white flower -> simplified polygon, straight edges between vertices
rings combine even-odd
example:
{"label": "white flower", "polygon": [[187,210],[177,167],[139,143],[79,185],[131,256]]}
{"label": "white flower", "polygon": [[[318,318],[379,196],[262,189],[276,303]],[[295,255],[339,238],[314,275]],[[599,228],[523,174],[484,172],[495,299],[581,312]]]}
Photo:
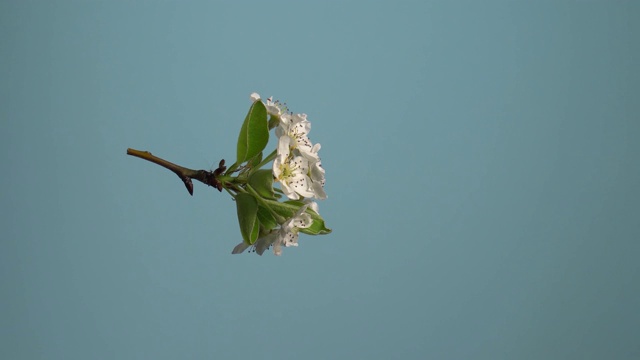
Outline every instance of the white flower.
{"label": "white flower", "polygon": [[260,95],[259,94],[254,92],[250,96],[251,101],[254,102],[255,102],[261,99]]}
{"label": "white flower", "polygon": [[232,254],[239,254],[243,252],[249,247],[252,246],[246,243],[247,242],[242,241],[242,242],[235,246],[233,250],[232,249]]}
{"label": "white flower", "polygon": [[309,170],[307,174],[311,181],[310,186],[315,198],[320,199],[326,199],[327,196],[324,190],[325,180],[325,171],[321,164],[321,161],[318,152],[322,146],[318,143],[313,146],[311,150],[302,155],[308,160],[309,164]]}
{"label": "white flower", "polygon": [[319,208],[318,204],[314,201],[308,198],[307,198],[303,200],[303,203],[310,206],[308,207],[310,208],[317,214],[319,214]]}
{"label": "white flower", "polygon": [[[276,129],[276,134],[278,137],[277,154],[284,157],[301,156],[305,158],[308,162],[308,170],[306,174],[310,180],[309,185],[309,190],[313,193],[312,197],[319,199],[326,199],[327,196],[324,190],[325,178],[325,171],[322,167],[320,158],[318,152],[321,148],[320,144],[312,144],[308,137],[311,125],[307,118],[306,114],[283,114],[280,120],[280,124]],[[298,194],[302,195],[299,191]]]}
{"label": "white flower", "polygon": [[287,113],[287,109],[286,104],[280,103],[279,100],[273,101],[271,96],[266,101],[265,105],[269,114],[278,118]]}
{"label": "white flower", "polygon": [[327,197],[326,193],[324,189],[325,181],[324,175],[325,171],[322,167],[320,162],[317,162],[311,166],[310,174],[311,180],[311,187],[315,198],[322,200],[326,199]]}
{"label": "white flower", "polygon": [[277,156],[280,157],[286,158],[290,156],[291,147],[291,143],[294,141],[288,136],[282,136],[278,139],[277,150]]}
{"label": "white flower", "polygon": [[286,247],[298,246],[299,229],[307,228],[312,225],[313,221],[310,215],[306,213],[306,209],[311,206],[313,208],[313,204],[305,204],[298,210],[294,216],[283,223],[280,228],[274,230],[264,237],[257,240],[255,246],[255,251],[260,255],[271,246],[273,247],[274,254],[279,256],[282,252],[282,244]]}
{"label": "white flower", "polygon": [[[309,228],[313,222],[310,214],[306,213],[307,207],[318,213],[318,207],[316,203],[307,200],[303,206],[298,210],[294,216],[286,221],[278,228],[273,230],[268,234],[257,240],[253,248],[258,255],[262,255],[269,247],[273,246],[274,254],[279,256],[282,252],[282,244],[286,247],[298,246],[299,229]],[[233,249],[232,254],[239,254],[251,246],[243,241]]]}
{"label": "white flower", "polygon": [[290,156],[278,155],[273,162],[273,172],[275,179],[281,183],[283,193],[290,199],[296,200],[300,198],[300,196],[307,197],[311,197],[315,194],[310,190],[311,180],[308,175],[309,173],[309,167],[308,160],[301,156]]}
{"label": "white flower", "polygon": [[279,229],[274,229],[276,230],[272,230],[269,234],[258,239],[257,240],[253,247],[255,252],[259,255],[262,255],[266,249],[267,250],[274,242],[276,242],[279,231]]}
{"label": "white flower", "polygon": [[278,137],[278,154],[288,154],[290,150],[297,149],[302,155],[312,150],[312,144],[308,137],[311,125],[309,121],[306,118],[306,114],[283,114],[280,119],[280,123],[275,132]]}
{"label": "white flower", "polygon": [[[283,114],[287,112],[286,104],[280,103],[277,99],[274,103],[272,97],[269,97],[264,104],[267,110],[268,114],[272,116],[279,117]],[[251,101],[253,102],[261,100],[260,94],[254,92],[250,96]]]}

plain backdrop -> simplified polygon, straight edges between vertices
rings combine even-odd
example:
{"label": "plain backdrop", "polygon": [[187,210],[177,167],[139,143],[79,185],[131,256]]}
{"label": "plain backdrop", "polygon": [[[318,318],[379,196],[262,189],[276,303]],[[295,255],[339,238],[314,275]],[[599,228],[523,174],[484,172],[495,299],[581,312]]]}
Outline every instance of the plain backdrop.
{"label": "plain backdrop", "polygon": [[[5,1],[0,1],[0,205],[0,359],[640,359],[639,277],[640,233],[639,99],[640,7],[636,1],[329,1],[325,2],[101,1]],[[144,150],[190,168],[211,169],[223,158],[232,163],[237,135],[254,91],[286,102],[292,111],[306,113],[312,122],[311,140],[321,143],[328,197],[319,207],[333,233],[326,236],[300,236],[300,247],[285,249],[283,256],[230,253],[241,238],[231,197],[197,182],[192,198],[174,173],[124,153],[128,147]]]}

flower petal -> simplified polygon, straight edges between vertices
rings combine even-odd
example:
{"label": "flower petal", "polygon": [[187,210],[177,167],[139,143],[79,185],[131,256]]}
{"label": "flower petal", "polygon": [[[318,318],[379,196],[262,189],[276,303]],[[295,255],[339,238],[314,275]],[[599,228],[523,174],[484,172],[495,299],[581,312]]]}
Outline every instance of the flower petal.
{"label": "flower petal", "polygon": [[240,244],[236,245],[232,251],[232,254],[239,254],[243,252],[249,247],[252,246],[243,241]]}
{"label": "flower petal", "polygon": [[314,201],[308,198],[303,201],[304,203],[309,205],[309,209],[310,208],[317,214],[319,214],[319,209],[318,204]]}
{"label": "flower petal", "polygon": [[258,239],[255,244],[255,248],[256,252],[258,255],[262,255],[277,239],[277,233],[276,231],[272,231],[272,232],[263,237]]}
{"label": "flower petal", "polygon": [[277,150],[277,154],[281,156],[288,157],[290,152],[290,145],[292,140],[290,137],[286,136],[280,136],[278,140]]}

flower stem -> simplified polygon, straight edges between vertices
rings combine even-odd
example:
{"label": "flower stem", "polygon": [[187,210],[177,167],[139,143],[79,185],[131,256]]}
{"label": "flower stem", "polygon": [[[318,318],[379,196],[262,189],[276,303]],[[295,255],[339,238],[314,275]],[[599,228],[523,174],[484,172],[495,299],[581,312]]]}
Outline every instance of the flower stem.
{"label": "flower stem", "polygon": [[269,204],[256,192],[257,191],[250,186],[252,185],[247,184],[247,188],[249,191],[257,200],[262,205],[269,210],[269,211],[274,217],[279,224],[280,224],[284,223],[286,219],[273,210]]}
{"label": "flower stem", "polygon": [[175,173],[182,180],[190,194],[193,195],[193,185],[191,179],[197,180],[203,183],[216,188],[220,191],[222,191],[223,185],[218,179],[218,175],[222,174],[226,168],[224,165],[224,159],[220,163],[219,168],[213,171],[199,170],[195,170],[183,167],[153,155],[147,151],[142,151],[129,148],[127,150],[127,154],[133,156],[155,163]]}
{"label": "flower stem", "polygon": [[263,166],[274,159],[276,156],[277,150],[274,150],[274,151],[261,161],[258,165],[254,167],[253,171],[259,170]]}

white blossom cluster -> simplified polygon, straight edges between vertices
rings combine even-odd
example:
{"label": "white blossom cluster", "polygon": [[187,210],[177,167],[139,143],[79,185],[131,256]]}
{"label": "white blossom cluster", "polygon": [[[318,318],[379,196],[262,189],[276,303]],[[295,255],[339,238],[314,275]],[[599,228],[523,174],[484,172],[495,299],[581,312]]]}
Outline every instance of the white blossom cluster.
{"label": "white blossom cluster", "polygon": [[[233,253],[240,253],[252,246],[256,253],[262,255],[265,250],[273,246],[274,255],[281,255],[283,246],[287,247],[298,246],[298,230],[310,227],[313,221],[307,210],[309,208],[318,213],[318,205],[310,199],[327,199],[324,189],[325,175],[318,152],[321,148],[320,144],[313,144],[308,137],[311,126],[306,114],[294,114],[288,111],[285,105],[270,98],[264,101],[268,114],[280,120],[274,132],[278,138],[276,156],[273,163],[273,174],[275,181],[280,182],[282,191],[290,200],[301,200],[305,203],[294,215],[268,234],[258,239],[255,244],[251,245],[242,242],[234,248]],[[251,96],[251,101],[261,101],[260,96],[254,92]]]}
{"label": "white blossom cluster", "polygon": [[[275,134],[278,138],[277,155],[273,163],[273,172],[275,180],[280,182],[282,191],[289,199],[296,200],[302,198],[314,198],[323,200],[327,198],[324,188],[325,180],[325,172],[318,154],[321,144],[312,144],[308,136],[311,126],[306,114],[294,114],[287,111],[285,107],[269,98],[265,104],[270,115],[279,118],[279,124],[275,130]],[[253,93],[250,98],[255,101],[260,99],[259,94]]]}
{"label": "white blossom cluster", "polygon": [[297,247],[298,243],[299,229],[307,228],[311,225],[313,221],[310,215],[305,211],[310,207],[317,212],[318,208],[316,202],[309,202],[301,207],[294,216],[283,223],[280,227],[273,230],[268,234],[258,239],[254,245],[249,245],[243,241],[234,248],[232,252],[234,254],[242,253],[243,251],[252,246],[257,254],[262,255],[268,248],[273,247],[274,254],[280,256],[282,253],[282,246],[289,247],[293,246]]}

